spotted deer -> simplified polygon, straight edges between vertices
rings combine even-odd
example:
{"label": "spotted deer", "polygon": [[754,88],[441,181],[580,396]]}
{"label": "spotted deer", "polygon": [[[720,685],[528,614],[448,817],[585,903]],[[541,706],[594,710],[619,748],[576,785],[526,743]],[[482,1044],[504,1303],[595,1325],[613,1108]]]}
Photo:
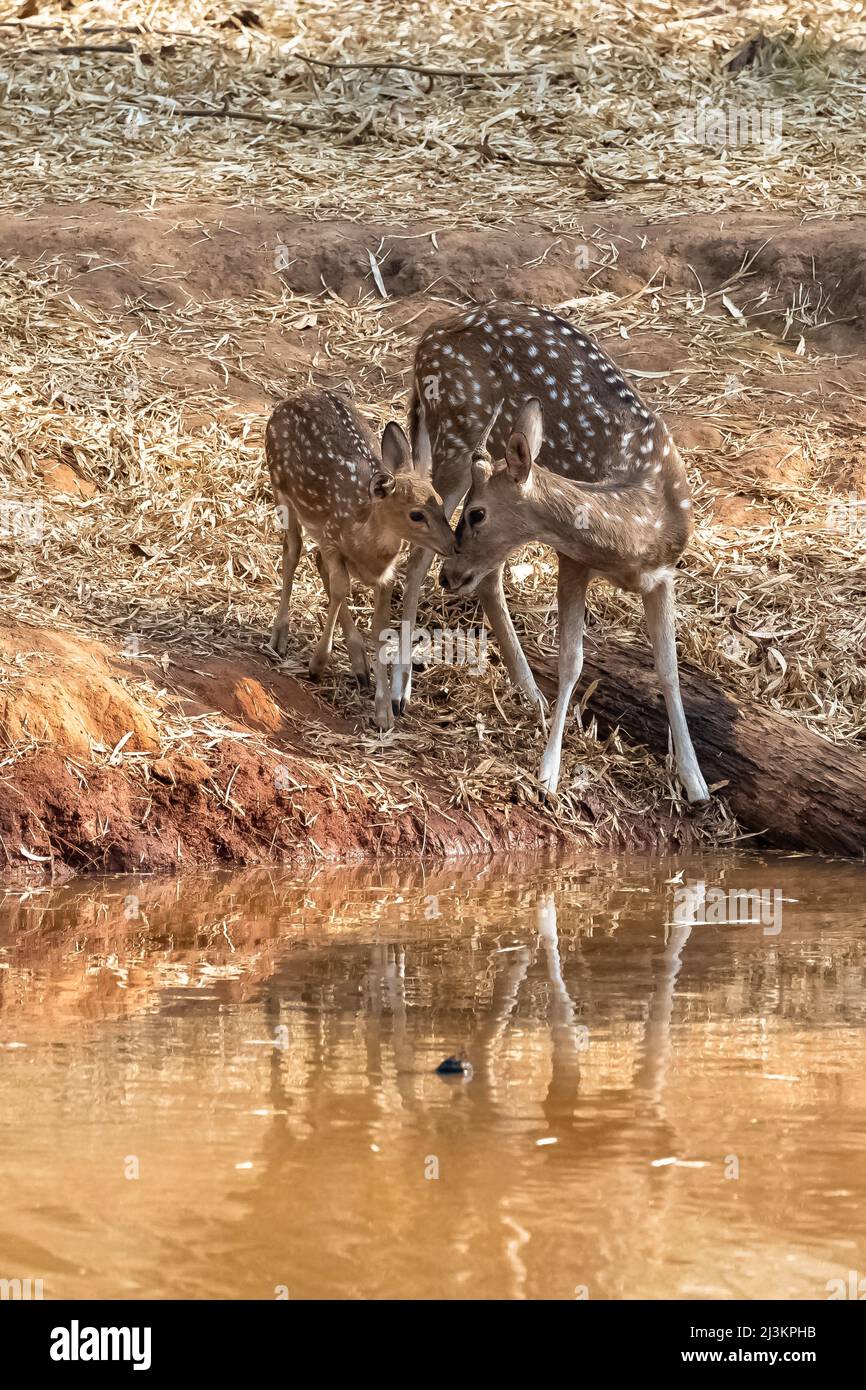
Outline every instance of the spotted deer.
{"label": "spotted deer", "polygon": [[330,391],[299,391],[276,407],[266,427],[266,456],[275,500],[282,525],[282,594],[269,645],[277,656],[285,655],[288,638],[288,618],[294,577],[306,530],[318,545],[316,561],[329,600],[323,634],[309,663],[311,677],[318,678],[330,658],[336,624],[341,623],[354,674],[367,689],[370,681],[365,642],[350,613],[348,601],[352,577],[374,588],[375,718],[380,729],[392,724],[391,689],[381,634],[389,627],[395,566],[405,542],[414,542],[444,557],[453,550],[454,537],[432,483],[415,470],[410,445],[401,428],[393,421],[386,426],[379,447],[366,423],[349,404]]}
{"label": "spotted deer", "polygon": [[[552,792],[558,785],[563,732],[569,703],[581,672],[585,595],[588,580],[594,575],[641,594],[674,743],[679,775],[690,801],[705,801],[709,794],[697,762],[681,700],[675,644],[673,566],[692,534],[691,501],[684,466],[663,422],[647,409],[607,355],[579,329],[552,313],[528,306],[492,303],[433,327],[421,338],[416,354],[411,415],[416,454],[442,496],[447,516],[471,487],[457,528],[457,553],[442,566],[441,583],[452,595],[478,591],[511,679],[528,698],[543,704],[503,599],[502,568],[508,553],[533,540],[548,544],[558,552],[559,692],[540,772],[540,783]],[[432,556],[413,554],[406,579],[404,619],[414,624],[421,585]],[[403,709],[410,693],[411,665],[404,663],[392,676],[395,706]]]}

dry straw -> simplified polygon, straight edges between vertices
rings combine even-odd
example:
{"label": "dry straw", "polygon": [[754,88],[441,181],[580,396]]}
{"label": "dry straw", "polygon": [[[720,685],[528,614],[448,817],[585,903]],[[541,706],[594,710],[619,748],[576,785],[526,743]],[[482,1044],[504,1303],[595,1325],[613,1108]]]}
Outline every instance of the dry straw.
{"label": "dry straw", "polygon": [[[700,5],[527,5],[257,4],[254,12],[195,3],[41,6],[37,16],[0,25],[4,201],[22,215],[49,201],[75,217],[88,199],[137,210],[248,205],[332,217],[470,228],[496,223],[577,232],[607,257],[593,204],[655,219],[694,211],[861,212],[866,159],[857,124],[864,96],[864,27],[841,2],[799,7],[799,20],[783,23],[774,5],[719,15]],[[38,546],[0,537],[0,575],[6,616],[121,644],[132,636],[162,666],[261,647],[273,612],[278,544],[263,475],[261,441],[266,402],[316,371],[289,380],[250,347],[258,335],[309,324],[325,347],[321,363],[354,384],[355,395],[380,424],[403,398],[415,329],[369,282],[358,303],[276,287],[168,305],[158,297],[114,315],[66,289],[50,254],[33,264],[23,240],[0,274],[0,390],[3,396],[1,501],[42,498],[46,534]],[[736,312],[750,300],[748,265],[720,299],[656,284],[624,299],[594,285],[564,310],[595,332],[672,337],[686,350],[690,370],[641,382],[654,405],[715,423],[724,450],[693,454],[700,528],[680,581],[682,654],[744,697],[760,699],[836,740],[863,740],[866,530],[839,513],[838,462],[861,444],[849,424],[782,408],[761,389],[769,354],[787,373],[793,403],[800,373],[828,370],[811,338],[823,306],[792,301],[785,337]],[[537,802],[533,773],[543,737],[495,665],[483,675],[436,667],[419,679],[412,715],[383,739],[364,721],[370,702],[354,690],[341,649],[320,694],[363,728],[361,761],[355,736],[318,727],[315,742],[335,797],[363,784],[386,816],[424,806],[417,779],[428,773],[464,808]],[[667,771],[615,737],[600,746],[591,728],[569,734],[563,796],[551,815],[599,840],[680,803]],[[739,106],[782,111],[784,137],[778,146],[718,148],[676,138],[678,122],[734,94]],[[739,486],[736,459],[783,426],[804,466],[745,489],[761,505],[761,524],[720,525],[714,505]],[[512,608],[529,650],[555,651],[552,559],[537,546],[522,557]],[[148,692],[166,743],[202,753],[235,735],[224,719],[188,720],[155,679]],[[308,558],[300,567],[289,669],[301,673],[320,624],[319,581]],[[639,625],[635,601],[599,586],[590,592],[595,634],[632,637]],[[162,367],[194,357],[216,364],[224,384],[166,388]],[[56,460],[96,489],[79,500],[40,493],[42,471]],[[703,827],[709,840],[735,839],[737,828],[718,805]],[[455,615],[430,593],[421,621],[453,623]],[[761,29],[771,35],[736,67],[724,66]],[[736,401],[722,391],[719,367],[737,376]],[[25,651],[2,674],[13,685],[29,661]],[[443,311],[461,296],[439,286]]]}

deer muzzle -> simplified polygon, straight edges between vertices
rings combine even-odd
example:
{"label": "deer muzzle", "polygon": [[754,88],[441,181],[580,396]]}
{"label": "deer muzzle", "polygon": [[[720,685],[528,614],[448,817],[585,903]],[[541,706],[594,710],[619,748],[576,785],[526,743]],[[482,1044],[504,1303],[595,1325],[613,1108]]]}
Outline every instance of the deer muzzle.
{"label": "deer muzzle", "polygon": [[452,597],[461,596],[470,592],[474,589],[480,576],[471,570],[461,566],[459,556],[446,559],[440,569],[439,582],[442,589]]}

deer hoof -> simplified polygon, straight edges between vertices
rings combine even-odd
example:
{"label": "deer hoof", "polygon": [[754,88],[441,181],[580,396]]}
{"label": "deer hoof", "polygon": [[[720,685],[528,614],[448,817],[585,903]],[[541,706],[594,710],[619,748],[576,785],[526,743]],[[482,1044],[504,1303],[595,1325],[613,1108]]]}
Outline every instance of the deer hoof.
{"label": "deer hoof", "polygon": [[705,805],[710,802],[710,794],[704,778],[699,768],[695,765],[684,774],[683,770],[678,769],[680,780],[684,788],[688,802],[692,805],[698,806]]}
{"label": "deer hoof", "polygon": [[708,805],[712,799],[708,790],[705,785],[703,789],[697,788],[687,789],[687,797],[689,804],[699,808]]}
{"label": "deer hoof", "polygon": [[397,667],[392,677],[392,690],[391,707],[394,715],[399,716],[405,714],[410,700],[412,683],[411,670]]}
{"label": "deer hoof", "polygon": [[553,804],[558,800],[557,791],[559,777],[558,770],[554,773],[546,773],[542,770],[538,778],[540,800],[549,805]]}
{"label": "deer hoof", "polygon": [[540,720],[544,724],[546,715],[549,711],[549,702],[536,685],[529,687],[518,687],[518,693],[520,698],[528,707],[536,709]]}
{"label": "deer hoof", "polygon": [[393,671],[391,679],[392,701],[392,708],[395,715],[404,713],[410,697],[412,680],[411,667],[396,666]]}
{"label": "deer hoof", "polygon": [[386,704],[376,708],[374,717],[377,727],[383,732],[393,727],[394,719],[393,713],[390,705]]}

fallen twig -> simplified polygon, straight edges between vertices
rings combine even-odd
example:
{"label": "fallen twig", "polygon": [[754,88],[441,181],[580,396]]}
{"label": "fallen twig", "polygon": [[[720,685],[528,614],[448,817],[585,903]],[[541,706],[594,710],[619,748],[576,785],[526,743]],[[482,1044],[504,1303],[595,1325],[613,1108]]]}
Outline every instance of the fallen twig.
{"label": "fallen twig", "polygon": [[328,126],[324,127],[311,122],[305,122],[292,118],[273,114],[239,111],[226,106],[213,109],[205,107],[186,108],[178,110],[174,114],[180,117],[207,118],[222,118],[236,120],[247,120],[259,123],[284,125],[304,132],[325,135],[346,134],[350,133],[351,127]]}
{"label": "fallen twig", "polygon": [[25,50],[26,55],[36,54],[41,55],[55,54],[64,55],[76,55],[82,53],[108,53],[131,54],[135,51],[133,44],[128,41],[115,44],[82,44],[32,48]]}
{"label": "fallen twig", "polygon": [[374,71],[405,71],[424,76],[456,78],[465,80],[515,78],[532,77],[544,71],[552,78],[574,75],[572,69],[562,69],[548,70],[541,64],[522,69],[481,69],[437,68],[401,61],[397,62],[379,61],[346,62],[313,58],[299,53],[299,60],[312,66],[336,70],[353,71],[367,70]]}

